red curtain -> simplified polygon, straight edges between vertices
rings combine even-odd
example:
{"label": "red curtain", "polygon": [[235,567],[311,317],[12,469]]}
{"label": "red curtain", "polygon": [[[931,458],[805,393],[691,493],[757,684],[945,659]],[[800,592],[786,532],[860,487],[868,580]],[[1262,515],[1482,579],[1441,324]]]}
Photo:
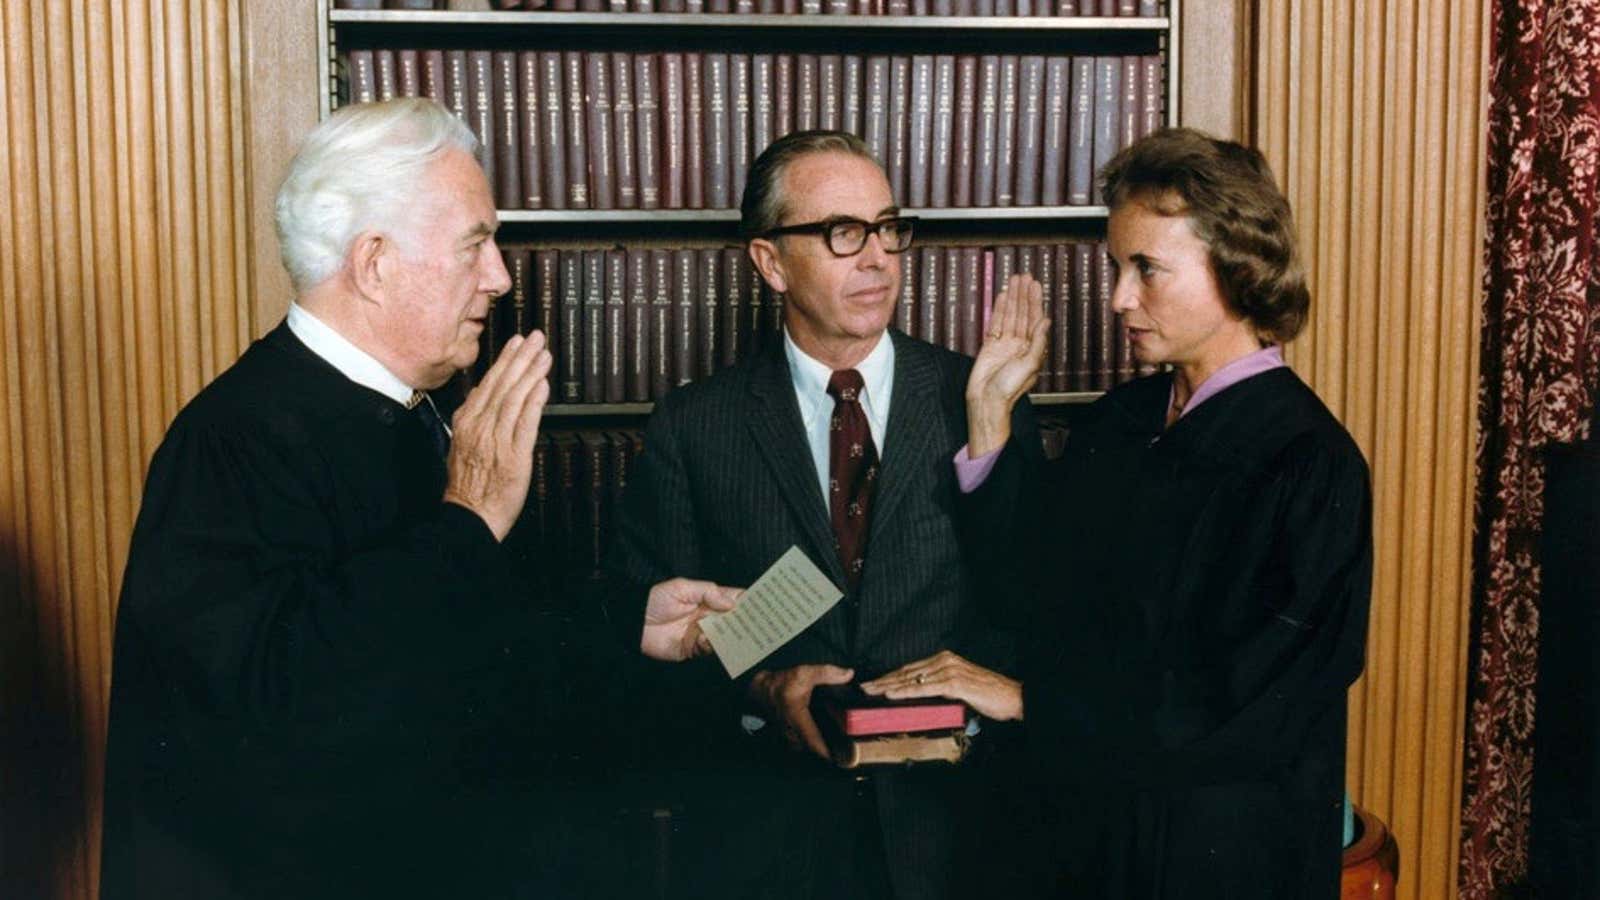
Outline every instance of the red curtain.
{"label": "red curtain", "polygon": [[1539,542],[1543,512],[1542,447],[1587,438],[1600,365],[1600,274],[1597,270],[1596,216],[1600,194],[1600,0],[1493,0],[1488,123],[1488,195],[1475,510],[1473,608],[1462,813],[1461,897],[1478,900],[1527,875],[1540,581]]}

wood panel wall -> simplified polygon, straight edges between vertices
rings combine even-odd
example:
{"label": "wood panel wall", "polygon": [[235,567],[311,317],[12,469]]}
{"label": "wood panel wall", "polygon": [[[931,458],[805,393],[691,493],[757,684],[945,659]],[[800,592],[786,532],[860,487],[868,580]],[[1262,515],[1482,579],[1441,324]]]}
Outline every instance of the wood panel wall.
{"label": "wood panel wall", "polygon": [[[59,0],[0,3],[0,395],[5,404],[0,416],[0,896],[92,898],[98,876],[99,814],[115,600],[148,459],[179,407],[238,354],[288,303],[280,274],[251,260],[275,253],[254,214],[264,195],[259,180],[277,178],[282,140],[257,157],[274,171],[253,181],[246,46],[295,27],[311,74],[281,79],[308,100],[301,113],[275,112],[284,129],[314,121],[314,58],[305,41],[315,32],[310,3],[250,3],[257,22],[248,25],[242,0]],[[294,48],[280,43],[264,59]],[[256,283],[270,299],[257,303]]]}
{"label": "wood panel wall", "polygon": [[1488,5],[1440,0],[1380,0],[1352,4],[1330,0],[1260,0],[1256,5],[1254,140],[1270,159],[1292,202],[1311,275],[1314,311],[1307,333],[1290,347],[1289,359],[1355,436],[1374,474],[1376,571],[1366,674],[1352,692],[1348,783],[1353,799],[1379,814],[1397,835],[1401,853],[1401,898],[1454,897],[1468,616],[1476,358],[1482,274]]}

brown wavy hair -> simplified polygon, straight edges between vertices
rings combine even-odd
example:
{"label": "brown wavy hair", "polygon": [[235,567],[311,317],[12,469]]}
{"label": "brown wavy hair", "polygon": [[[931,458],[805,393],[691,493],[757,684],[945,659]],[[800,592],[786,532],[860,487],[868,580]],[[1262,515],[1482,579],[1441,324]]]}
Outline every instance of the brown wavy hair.
{"label": "brown wavy hair", "polygon": [[1155,131],[1116,154],[1100,173],[1105,201],[1112,210],[1137,201],[1163,216],[1187,216],[1195,233],[1208,247],[1211,267],[1227,304],[1250,322],[1262,338],[1284,344],[1303,330],[1311,300],[1298,250],[1291,211],[1263,156],[1255,149],[1184,127]]}

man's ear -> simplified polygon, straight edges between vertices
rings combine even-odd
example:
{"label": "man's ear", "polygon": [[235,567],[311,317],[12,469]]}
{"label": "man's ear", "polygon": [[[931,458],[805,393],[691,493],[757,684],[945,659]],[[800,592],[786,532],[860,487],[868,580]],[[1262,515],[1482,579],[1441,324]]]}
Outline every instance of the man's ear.
{"label": "man's ear", "polygon": [[357,235],[351,244],[347,256],[348,269],[355,286],[364,297],[378,299],[384,296],[385,275],[383,263],[387,254],[394,251],[393,243],[383,234],[373,231],[366,231]]}
{"label": "man's ear", "polygon": [[776,293],[787,293],[787,285],[781,262],[776,248],[770,239],[756,238],[749,242],[748,253],[752,262],[768,286]]}

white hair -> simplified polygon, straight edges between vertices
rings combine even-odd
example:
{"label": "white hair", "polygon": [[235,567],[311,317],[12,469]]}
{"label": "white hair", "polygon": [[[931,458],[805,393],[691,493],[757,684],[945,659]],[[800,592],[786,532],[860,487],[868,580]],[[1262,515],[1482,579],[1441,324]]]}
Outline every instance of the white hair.
{"label": "white hair", "polygon": [[354,238],[366,230],[383,230],[392,235],[421,190],[424,170],[441,154],[455,147],[474,154],[479,144],[470,129],[442,105],[427,99],[406,98],[377,103],[358,104],[339,109],[307,134],[280,187],[275,200],[275,224],[283,262],[297,291],[309,289],[338,272]]}

